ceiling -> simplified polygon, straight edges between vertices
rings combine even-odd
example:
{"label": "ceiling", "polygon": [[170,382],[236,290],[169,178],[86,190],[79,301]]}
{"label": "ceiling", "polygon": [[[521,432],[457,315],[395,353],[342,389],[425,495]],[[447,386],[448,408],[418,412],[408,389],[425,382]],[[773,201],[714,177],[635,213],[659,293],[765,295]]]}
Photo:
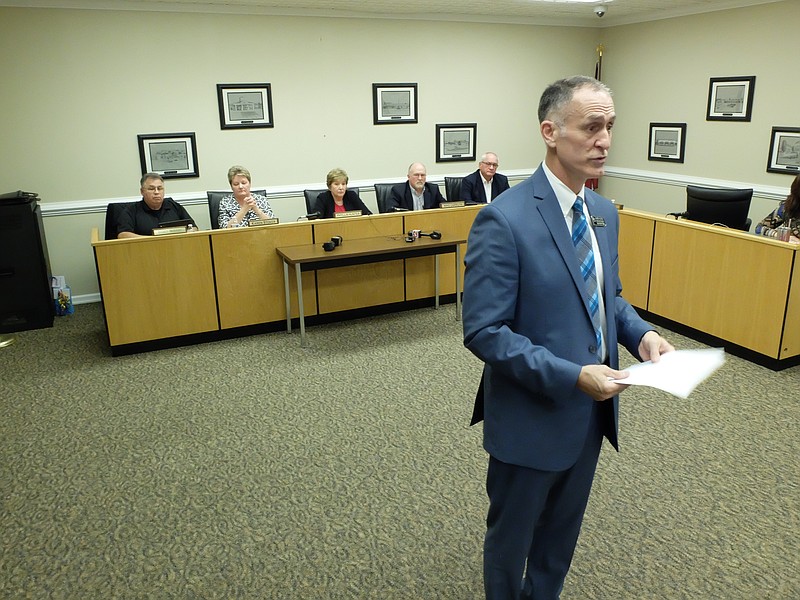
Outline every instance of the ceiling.
{"label": "ceiling", "polygon": [[[606,27],[764,4],[783,0],[592,0],[582,3],[547,0],[0,0],[0,6],[165,11],[271,15],[328,16],[347,18],[381,18],[531,24],[567,26]],[[606,14],[600,19],[593,11],[598,4],[606,7]]]}

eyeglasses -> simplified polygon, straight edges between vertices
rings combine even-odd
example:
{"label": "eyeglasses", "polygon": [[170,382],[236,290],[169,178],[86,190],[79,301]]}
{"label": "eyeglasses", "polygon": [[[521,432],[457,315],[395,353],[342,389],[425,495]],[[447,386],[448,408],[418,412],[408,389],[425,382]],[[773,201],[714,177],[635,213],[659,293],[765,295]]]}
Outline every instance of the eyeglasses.
{"label": "eyeglasses", "polygon": [[497,163],[482,161],[481,164],[483,164],[490,168],[494,168],[496,169],[499,165],[499,163]]}

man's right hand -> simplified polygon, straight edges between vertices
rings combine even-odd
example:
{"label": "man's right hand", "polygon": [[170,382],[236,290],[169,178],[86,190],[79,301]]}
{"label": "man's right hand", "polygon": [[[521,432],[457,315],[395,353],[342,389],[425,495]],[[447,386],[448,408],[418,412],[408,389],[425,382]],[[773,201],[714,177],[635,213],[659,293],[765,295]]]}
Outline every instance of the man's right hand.
{"label": "man's right hand", "polygon": [[605,365],[596,365],[586,365],[582,367],[576,386],[582,391],[597,401],[603,401],[609,399],[625,390],[629,385],[617,384],[612,380],[624,378],[628,376],[628,372],[615,370]]}

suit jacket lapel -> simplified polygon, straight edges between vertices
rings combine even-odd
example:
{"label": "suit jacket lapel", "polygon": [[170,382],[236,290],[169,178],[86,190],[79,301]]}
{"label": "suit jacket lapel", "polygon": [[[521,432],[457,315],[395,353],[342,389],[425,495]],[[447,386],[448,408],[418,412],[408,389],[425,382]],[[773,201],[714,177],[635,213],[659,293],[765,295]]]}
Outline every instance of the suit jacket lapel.
{"label": "suit jacket lapel", "polygon": [[586,298],[585,283],[581,274],[574,246],[558,201],[542,170],[536,172],[541,175],[540,180],[544,187],[535,185],[536,195],[541,190],[547,192],[539,198],[538,209],[567,267],[575,285],[582,298],[588,315],[589,311]]}
{"label": "suit jacket lapel", "polygon": [[491,196],[492,196],[491,200],[493,200],[499,195],[498,190],[499,185],[497,176],[496,173],[492,180],[491,189]]}
{"label": "suit jacket lapel", "polygon": [[407,183],[404,188],[405,192],[404,193],[404,200],[405,204],[404,208],[410,211],[414,209],[410,186]]}

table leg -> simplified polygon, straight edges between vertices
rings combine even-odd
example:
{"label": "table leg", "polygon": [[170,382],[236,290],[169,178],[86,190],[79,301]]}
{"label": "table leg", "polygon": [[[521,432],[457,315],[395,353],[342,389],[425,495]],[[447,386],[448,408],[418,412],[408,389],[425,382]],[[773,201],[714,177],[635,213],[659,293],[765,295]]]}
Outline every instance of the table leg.
{"label": "table leg", "polygon": [[289,276],[289,271],[288,264],[284,259],[283,264],[284,279],[285,297],[286,314],[287,328],[287,332],[291,333],[292,328],[291,323],[291,310],[290,299]]}
{"label": "table leg", "polygon": [[439,254],[434,255],[435,263],[435,309],[439,309]]}
{"label": "table leg", "polygon": [[460,272],[461,256],[460,245],[456,245],[455,260],[456,261],[455,268],[456,305],[456,320],[461,320],[461,287]]}
{"label": "table leg", "polygon": [[295,270],[297,283],[297,292],[299,315],[299,320],[301,336],[301,347],[307,347],[306,338],[304,316],[304,305],[302,291],[302,277],[301,266],[298,262],[295,266]]}

